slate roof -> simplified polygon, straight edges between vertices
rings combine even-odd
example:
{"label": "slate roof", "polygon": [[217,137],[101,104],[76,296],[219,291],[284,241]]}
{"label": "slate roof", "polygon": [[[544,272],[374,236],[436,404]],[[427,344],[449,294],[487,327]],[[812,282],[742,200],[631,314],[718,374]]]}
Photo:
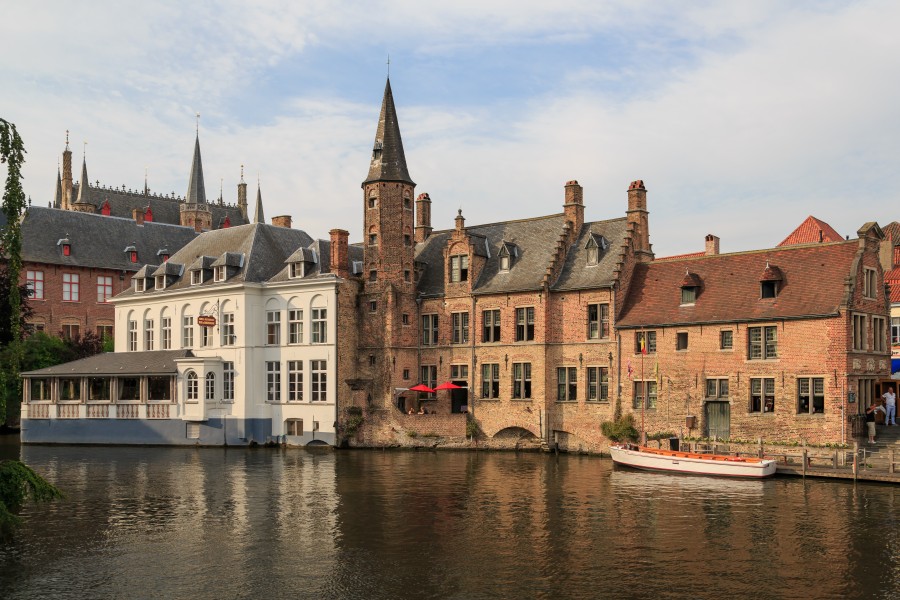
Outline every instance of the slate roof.
{"label": "slate roof", "polygon": [[375,181],[395,181],[413,184],[408,171],[400,133],[399,124],[392,94],[389,77],[386,84],[380,116],[375,138],[368,176],[362,185]]}
{"label": "slate roof", "polygon": [[199,141],[199,132],[197,134],[194,151],[191,171],[188,188],[185,198],[186,203],[191,204],[203,204],[207,202],[202,166],[201,155]]}
{"label": "slate roof", "polygon": [[[564,226],[564,215],[561,213],[542,217],[466,227],[466,233],[472,237],[472,243],[476,244],[476,254],[488,255],[485,265],[472,288],[474,294],[487,294],[540,289],[547,267],[552,264],[557,242]],[[570,249],[559,277],[550,287],[556,290],[583,289],[611,284],[620,246],[626,232],[626,218],[584,224],[575,242]],[[443,294],[445,277],[443,251],[453,230],[432,232],[427,240],[416,247],[416,261],[425,268],[417,284],[418,291],[424,296],[438,296]],[[612,245],[601,253],[599,265],[588,266],[584,245],[591,234],[603,235]],[[500,248],[505,244],[514,244],[517,251],[508,272],[500,272]],[[488,252],[481,252],[485,246]]]}
{"label": "slate roof", "polygon": [[[180,224],[180,206],[184,204],[184,200],[174,196],[168,197],[136,190],[115,189],[102,186],[90,186],[90,203],[96,206],[96,212],[99,216],[105,201],[109,203],[111,216],[133,219],[133,209],[140,209],[143,213],[149,206],[153,216],[153,222],[166,223],[176,225]],[[242,215],[240,208],[234,205],[210,203],[206,205],[212,214],[212,222],[220,229],[227,216],[232,226],[249,223]],[[73,187],[73,195],[77,197],[79,184],[75,183]]]}
{"label": "slate roof", "polygon": [[[836,314],[844,299],[844,283],[859,249],[858,240],[800,246],[788,246],[762,250],[638,264],[633,275],[629,292],[616,326],[627,328],[631,327],[783,319]],[[760,299],[760,282],[767,263],[778,267],[783,277],[776,299]],[[687,270],[699,277],[702,286],[694,304],[682,306],[680,285]]]}
{"label": "slate roof", "polygon": [[[144,292],[135,292],[133,287],[118,294],[117,299],[138,295],[163,294],[169,291],[232,284],[238,282],[258,283],[268,281],[287,268],[284,262],[298,247],[311,245],[313,241],[309,235],[300,230],[261,224],[249,224],[240,226],[205,232],[170,257],[169,263],[189,265],[181,277],[163,290],[148,290]],[[191,285],[189,271],[200,267],[209,268],[221,260],[233,265],[242,254],[244,259],[242,267],[224,282],[215,282],[210,278],[197,285]]]}
{"label": "slate roof", "polygon": [[166,374],[177,374],[176,358],[194,357],[192,351],[188,349],[176,350],[132,352],[102,353],[86,358],[37,370],[21,373],[27,377],[59,376],[102,375],[123,376],[127,375]]}
{"label": "slate roof", "polygon": [[843,241],[844,237],[835,230],[828,224],[810,215],[790,234],[778,245],[779,247],[799,244],[820,243]]}
{"label": "slate roof", "polygon": [[[193,228],[154,222],[138,225],[131,218],[125,219],[67,210],[32,206],[27,209],[22,223],[23,261],[50,264],[115,269],[133,272],[138,270],[149,260],[157,261],[157,253],[160,248],[167,247],[173,252],[198,237]],[[64,256],[57,242],[67,236],[71,245],[71,256]],[[123,249],[133,244],[138,252],[138,263],[132,263]]]}

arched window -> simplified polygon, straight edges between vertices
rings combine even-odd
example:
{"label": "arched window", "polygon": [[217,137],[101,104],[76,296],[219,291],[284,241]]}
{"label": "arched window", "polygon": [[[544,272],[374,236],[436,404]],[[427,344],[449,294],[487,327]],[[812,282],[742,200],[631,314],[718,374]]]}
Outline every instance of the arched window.
{"label": "arched window", "polygon": [[187,376],[187,401],[197,401],[199,398],[199,386],[197,374],[193,371],[188,371]]}
{"label": "arched window", "polygon": [[215,374],[211,372],[207,372],[205,379],[205,400],[210,401],[215,400]]}

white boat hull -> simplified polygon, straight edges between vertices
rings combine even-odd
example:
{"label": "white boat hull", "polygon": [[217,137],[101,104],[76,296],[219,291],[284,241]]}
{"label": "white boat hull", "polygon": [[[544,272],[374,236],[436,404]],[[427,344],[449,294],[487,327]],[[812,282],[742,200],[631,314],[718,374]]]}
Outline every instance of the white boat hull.
{"label": "white boat hull", "polygon": [[747,459],[721,455],[701,454],[673,451],[664,451],[646,448],[611,446],[610,453],[615,463],[639,469],[730,477],[759,478],[771,476],[776,472],[776,461],[767,459]]}

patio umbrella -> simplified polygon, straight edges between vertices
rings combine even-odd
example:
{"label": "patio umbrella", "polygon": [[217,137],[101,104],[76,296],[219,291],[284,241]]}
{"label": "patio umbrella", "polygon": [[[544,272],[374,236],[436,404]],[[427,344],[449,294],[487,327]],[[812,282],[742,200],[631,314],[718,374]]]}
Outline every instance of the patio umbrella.
{"label": "patio umbrella", "polygon": [[410,391],[433,393],[435,390],[423,384],[418,384],[409,388]]}
{"label": "patio umbrella", "polygon": [[462,386],[460,386],[448,381],[441,384],[435,388],[435,391],[440,390],[445,390],[462,389]]}

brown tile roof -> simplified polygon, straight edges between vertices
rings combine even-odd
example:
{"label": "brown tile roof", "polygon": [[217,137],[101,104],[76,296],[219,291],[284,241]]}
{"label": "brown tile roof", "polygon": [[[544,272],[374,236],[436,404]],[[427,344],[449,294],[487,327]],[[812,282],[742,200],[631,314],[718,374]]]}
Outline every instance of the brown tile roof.
{"label": "brown tile roof", "polygon": [[[654,326],[701,323],[764,320],[836,314],[844,298],[844,282],[859,247],[857,240],[853,241],[779,248],[668,261],[657,261],[636,266],[629,293],[617,322],[620,327]],[[760,299],[760,282],[767,264],[778,267],[782,275],[777,299]],[[682,306],[680,286],[686,271],[697,275],[702,283],[694,305]]]}
{"label": "brown tile roof", "polygon": [[786,238],[778,245],[779,247],[802,244],[835,242],[845,240],[842,236],[828,224],[812,216],[810,216],[802,223]]}
{"label": "brown tile roof", "polygon": [[675,255],[664,257],[657,258],[656,261],[664,261],[703,256],[707,255],[705,251],[700,251],[702,252],[697,252]]}
{"label": "brown tile roof", "polygon": [[897,221],[893,221],[882,228],[883,234],[884,232],[886,238],[891,238],[895,245],[900,244],[900,225]]}

